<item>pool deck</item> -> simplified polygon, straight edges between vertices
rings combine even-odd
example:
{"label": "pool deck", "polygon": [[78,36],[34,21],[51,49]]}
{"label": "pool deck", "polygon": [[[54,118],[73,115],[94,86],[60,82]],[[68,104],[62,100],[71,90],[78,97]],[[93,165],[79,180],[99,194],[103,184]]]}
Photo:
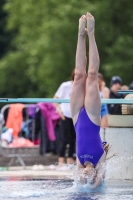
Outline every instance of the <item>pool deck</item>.
{"label": "pool deck", "polygon": [[[1,169],[0,174],[0,179],[14,177],[19,178],[30,178],[32,177],[34,179],[43,179],[47,178],[56,179],[72,179],[73,175],[71,170],[67,169],[61,170],[59,168],[52,166],[35,165],[33,166],[27,166],[24,170],[24,168],[19,166],[11,167],[10,167],[6,169]],[[53,168],[55,169],[52,169]]]}
{"label": "pool deck", "polygon": [[[74,178],[72,171],[68,169],[69,170],[66,170],[62,171],[57,168],[58,169],[52,169],[50,170],[48,166],[38,165],[39,166],[36,165],[32,166],[27,166],[24,170],[24,168],[19,166],[11,167],[4,171],[0,171],[0,181],[14,181],[29,180],[27,181],[36,180],[40,180],[49,179],[54,180],[52,179],[72,180],[73,182]],[[116,184],[114,185],[119,185],[121,181],[121,184],[125,186],[125,185],[129,186],[133,185],[133,180],[121,180],[118,179],[114,180],[110,179],[106,179],[106,186],[109,186],[113,183],[112,182]],[[39,168],[39,167],[43,169],[38,170],[37,167]]]}

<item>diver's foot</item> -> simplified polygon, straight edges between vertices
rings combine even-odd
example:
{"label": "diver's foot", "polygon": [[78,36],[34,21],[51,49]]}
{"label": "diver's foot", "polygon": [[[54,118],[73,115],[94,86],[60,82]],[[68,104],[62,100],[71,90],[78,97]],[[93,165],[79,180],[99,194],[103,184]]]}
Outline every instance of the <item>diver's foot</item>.
{"label": "diver's foot", "polygon": [[87,25],[87,31],[88,35],[92,32],[94,31],[95,25],[95,20],[93,16],[92,16],[88,11],[86,15]]}
{"label": "diver's foot", "polygon": [[87,31],[85,27],[86,25],[86,16],[84,15],[83,14],[79,20],[79,35],[85,37],[87,33]]}

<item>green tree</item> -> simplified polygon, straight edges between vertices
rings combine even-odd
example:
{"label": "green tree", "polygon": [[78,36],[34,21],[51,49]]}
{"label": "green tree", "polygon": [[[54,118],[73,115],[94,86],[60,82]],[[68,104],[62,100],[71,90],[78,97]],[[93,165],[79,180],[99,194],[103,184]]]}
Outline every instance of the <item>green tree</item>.
{"label": "green tree", "polygon": [[[81,14],[86,12],[87,0],[85,7],[85,3],[78,3],[72,0],[71,2],[66,3],[66,1],[47,1],[40,0],[40,1],[33,0],[25,1],[27,0],[19,1],[15,0],[13,1],[7,1],[5,9],[9,16],[7,30],[12,30],[17,29],[18,34],[12,42],[12,45],[16,48],[13,50],[8,52],[8,54],[2,59],[0,64],[2,72],[2,77],[0,78],[1,84],[0,90],[4,93],[2,86],[3,84],[4,86],[9,85],[5,79],[7,76],[9,81],[10,78],[10,86],[4,91],[6,91],[5,95],[12,96],[27,96],[34,97],[53,96],[58,87],[61,82],[69,79],[71,71],[74,67],[75,54],[77,37],[78,23],[78,19]],[[78,10],[81,5],[82,9]]]}
{"label": "green tree", "polygon": [[133,6],[131,1],[129,0],[126,1],[122,0],[118,1],[112,0],[108,0],[110,1],[100,1],[99,4],[99,11],[101,12],[96,12],[97,18],[99,18],[98,30],[96,32],[98,40],[98,45],[100,54],[101,62],[102,69],[101,69],[107,81],[108,85],[110,80],[111,76],[115,75],[119,75],[123,79],[123,83],[125,84],[129,84],[133,79],[133,45],[133,19],[132,10]]}
{"label": "green tree", "polygon": [[1,0],[0,3],[0,58],[2,58],[6,53],[9,50],[10,46],[10,42],[14,35],[14,32],[12,31],[9,32],[5,30],[5,25],[7,22],[7,13],[4,11],[3,6],[5,5],[6,1],[7,0]]}
{"label": "green tree", "polygon": [[[68,80],[71,72],[75,65],[75,56],[77,39],[78,25],[78,20],[81,15],[89,11],[95,16],[96,22],[96,39],[100,55],[101,64],[100,69],[104,76],[108,84],[112,75],[120,75],[126,84],[130,83],[132,79],[132,59],[133,44],[132,33],[133,29],[132,4],[129,0],[125,1],[103,0],[99,1],[95,0],[91,2],[87,0],[82,1],[72,0],[67,1],[61,0],[56,1],[54,0],[27,0],[20,1],[16,0],[7,0],[4,8],[8,15],[8,23],[6,29],[8,31],[16,30],[16,37],[12,39],[12,47],[0,61],[0,92],[3,96],[14,97],[52,97],[57,89],[61,82]],[[88,39],[87,41],[87,47],[88,45]]]}

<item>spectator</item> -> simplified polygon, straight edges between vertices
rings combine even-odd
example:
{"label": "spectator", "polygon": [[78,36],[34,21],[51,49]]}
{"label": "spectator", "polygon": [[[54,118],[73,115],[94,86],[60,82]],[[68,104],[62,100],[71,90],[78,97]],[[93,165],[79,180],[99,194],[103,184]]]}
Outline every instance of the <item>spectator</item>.
{"label": "spectator", "polygon": [[[129,87],[126,85],[122,85],[121,88],[121,90],[129,90]],[[125,94],[127,93],[123,94],[124,98],[127,94]],[[122,112],[122,114],[123,114],[123,113]]]}
{"label": "spectator", "polygon": [[[60,140],[59,151],[59,155],[58,162],[61,167],[64,163],[65,159],[64,159],[66,151],[66,146],[67,148],[67,161],[66,159],[67,164],[72,164],[73,162],[73,156],[75,153],[75,144],[76,136],[73,124],[70,108],[70,104],[68,103],[60,103],[62,104],[55,103],[56,109],[59,114],[61,118],[60,123]],[[55,94],[54,98],[59,98],[70,99],[71,91],[74,78],[74,74],[75,70],[73,70],[71,76],[71,80],[66,82],[63,82],[60,86]]]}
{"label": "spectator", "polygon": [[131,82],[129,86],[129,90],[133,90],[133,82]]}
{"label": "spectator", "polygon": [[[124,95],[122,94],[118,94],[118,90],[121,90],[122,83],[122,79],[118,76],[114,76],[111,78],[110,85],[110,93],[109,97],[112,99],[119,99],[124,98]],[[121,105],[119,104],[108,104],[109,115],[110,114],[117,115],[121,115],[122,113],[121,109]]]}
{"label": "spectator", "polygon": [[[109,98],[109,89],[105,86],[105,82],[102,74],[100,72],[98,75],[98,82],[100,94],[100,97],[106,99],[104,98]],[[101,128],[109,127],[108,126],[108,109],[106,104],[102,104],[101,109]]]}
{"label": "spectator", "polygon": [[121,90],[128,90],[130,88],[126,85],[122,85],[121,88]]}

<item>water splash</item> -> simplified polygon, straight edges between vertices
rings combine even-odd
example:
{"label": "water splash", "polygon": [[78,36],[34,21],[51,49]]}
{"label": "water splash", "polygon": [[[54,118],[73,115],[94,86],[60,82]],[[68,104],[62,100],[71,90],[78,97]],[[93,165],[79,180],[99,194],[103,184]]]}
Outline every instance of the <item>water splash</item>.
{"label": "water splash", "polygon": [[[131,167],[133,166],[133,157],[120,157],[116,156],[106,161],[106,163],[101,166],[103,170],[101,174],[99,174],[100,177],[104,176],[104,171],[105,173],[105,181],[113,178],[116,179],[121,179],[122,175],[124,180],[124,173],[125,175],[125,179],[127,179],[128,175],[130,180],[130,175],[129,171],[131,171]],[[68,165],[67,167],[72,171],[73,175],[71,178],[73,178],[75,186],[76,188],[77,186],[78,190],[83,190],[83,191],[87,189],[88,187],[88,190],[91,190],[92,188],[93,177],[89,176],[87,176],[84,174],[83,173],[83,169],[77,170],[76,165]],[[102,187],[102,191],[105,186],[104,181],[100,186],[101,189]],[[82,181],[83,180],[85,181]]]}
{"label": "water splash", "polygon": [[[20,199],[31,200],[50,200],[54,199],[63,200],[113,200],[119,199],[123,200],[127,199],[131,200],[132,199],[133,189],[133,182],[128,181],[128,185],[124,182],[122,186],[122,181],[116,182],[110,182],[110,184],[108,184],[108,179],[110,179],[113,173],[117,174],[121,171],[124,171],[126,165],[133,164],[133,157],[127,157],[129,158],[121,157],[116,157],[107,161],[107,163],[105,166],[106,172],[107,170],[105,181],[100,186],[100,187],[95,190],[96,191],[92,190],[90,182],[90,177],[85,177],[82,172],[82,170],[78,171],[76,169],[76,165],[66,165],[66,166],[70,171],[71,169],[73,175],[69,177],[72,180],[57,180],[29,181],[1,181],[0,184],[0,200],[11,199],[16,200]],[[83,175],[85,179],[87,179],[86,183],[82,183],[79,178]],[[117,167],[112,167],[112,166],[116,166]]]}

